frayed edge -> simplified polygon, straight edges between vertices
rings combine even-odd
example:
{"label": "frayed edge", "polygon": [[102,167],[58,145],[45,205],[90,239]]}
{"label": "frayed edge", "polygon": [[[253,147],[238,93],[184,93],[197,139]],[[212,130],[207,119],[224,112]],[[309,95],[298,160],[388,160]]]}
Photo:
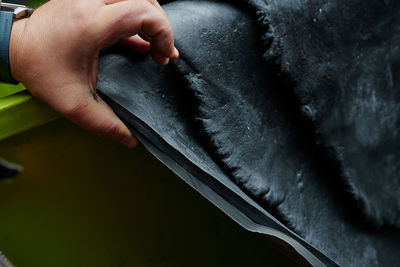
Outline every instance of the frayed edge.
{"label": "frayed edge", "polygon": [[265,186],[265,188],[258,192],[253,192],[245,181],[251,180],[251,177],[243,176],[243,168],[236,164],[234,166],[230,160],[231,152],[223,149],[213,140],[216,140],[215,136],[219,135],[220,129],[219,127],[210,127],[207,122],[211,117],[208,111],[213,108],[209,105],[211,99],[207,96],[206,97],[200,89],[201,86],[212,86],[210,83],[203,79],[202,75],[197,73],[187,73],[184,78],[192,92],[198,104],[195,110],[195,120],[203,130],[204,135],[202,139],[206,142],[213,155],[212,156],[218,160],[218,164],[243,191],[254,200],[266,209],[269,213],[291,229],[296,231],[301,235],[302,233],[298,231],[297,226],[290,223],[289,219],[284,212],[280,205],[285,201],[285,195],[278,197],[274,194],[270,186]]}

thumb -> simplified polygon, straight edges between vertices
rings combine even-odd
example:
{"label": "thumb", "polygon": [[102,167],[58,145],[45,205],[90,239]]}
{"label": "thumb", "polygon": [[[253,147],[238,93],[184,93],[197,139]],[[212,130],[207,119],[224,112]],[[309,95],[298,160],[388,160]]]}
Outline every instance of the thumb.
{"label": "thumb", "polygon": [[[75,95],[72,99],[65,99],[64,103],[59,103],[59,106],[54,107],[62,115],[74,123],[80,126],[88,131],[104,138],[119,142],[129,147],[135,147],[139,141],[133,136],[132,136],[129,130],[124,124],[115,114],[112,110],[96,93],[91,91],[89,94],[84,93],[85,96],[79,96]],[[86,90],[73,90],[76,92],[87,92],[87,88]]]}

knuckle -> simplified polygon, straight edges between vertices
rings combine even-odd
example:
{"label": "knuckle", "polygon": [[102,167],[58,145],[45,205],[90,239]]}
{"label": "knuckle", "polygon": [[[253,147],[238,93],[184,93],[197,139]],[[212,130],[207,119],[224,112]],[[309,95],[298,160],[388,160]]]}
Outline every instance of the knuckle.
{"label": "knuckle", "polygon": [[82,8],[75,8],[72,14],[72,18],[71,21],[73,21],[73,25],[74,29],[77,34],[86,35],[91,33],[94,29],[97,23],[97,19],[96,15],[88,15],[88,13],[86,9]]}
{"label": "knuckle", "polygon": [[159,29],[156,35],[156,39],[158,43],[158,48],[160,53],[161,52],[164,56],[168,56],[167,57],[173,53],[174,49],[174,38],[172,30],[172,28],[170,25],[166,24],[167,25],[162,25]]}
{"label": "knuckle", "polygon": [[161,33],[165,35],[172,35],[172,26],[167,22],[165,23],[161,26],[160,33]]}
{"label": "knuckle", "polygon": [[139,2],[135,2],[131,7],[133,9],[137,9],[142,16],[143,17],[147,17],[148,13],[151,12],[152,8],[152,5],[147,1],[137,1]]}
{"label": "knuckle", "polygon": [[88,16],[86,15],[84,10],[77,8],[76,7],[73,11],[72,16],[72,21],[74,21],[75,25],[79,27],[83,27],[81,26],[86,25],[88,18]]}
{"label": "knuckle", "polygon": [[164,43],[166,43],[173,39],[172,34],[172,29],[168,22],[169,21],[163,21],[159,20],[154,22],[154,26],[153,31],[151,34],[153,37],[158,39]]}
{"label": "knuckle", "polygon": [[160,21],[162,21],[165,19],[159,11],[151,3],[147,2],[143,2],[142,5],[143,12],[140,14],[142,14],[142,18],[143,24],[151,25],[155,25],[156,26],[163,23],[160,23]]}

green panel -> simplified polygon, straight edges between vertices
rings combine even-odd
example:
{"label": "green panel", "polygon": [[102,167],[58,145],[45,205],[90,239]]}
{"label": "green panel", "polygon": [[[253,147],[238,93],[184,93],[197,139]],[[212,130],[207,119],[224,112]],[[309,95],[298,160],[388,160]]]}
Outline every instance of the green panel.
{"label": "green panel", "polygon": [[27,6],[36,8],[42,4],[48,1],[46,0],[31,0],[29,1],[28,1],[24,4]]}
{"label": "green panel", "polygon": [[243,229],[182,181],[140,146],[136,149],[130,149],[90,134],[64,119],[60,119],[0,142],[0,149],[2,156],[13,162],[23,165],[25,170],[14,179],[0,180],[0,249],[16,267],[207,267],[298,266],[296,261],[283,250],[283,245]]}
{"label": "green panel", "polygon": [[6,97],[0,98],[0,140],[26,130],[53,120],[59,116],[48,107],[36,100],[27,92],[20,92]]}
{"label": "green panel", "polygon": [[25,87],[21,84],[15,85],[3,83],[0,83],[0,98],[2,98],[19,92],[25,90]]}

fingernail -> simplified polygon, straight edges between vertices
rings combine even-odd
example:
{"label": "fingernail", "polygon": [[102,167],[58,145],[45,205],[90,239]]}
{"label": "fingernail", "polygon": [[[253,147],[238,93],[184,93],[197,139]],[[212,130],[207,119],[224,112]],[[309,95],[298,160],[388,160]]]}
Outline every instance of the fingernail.
{"label": "fingernail", "polygon": [[138,142],[137,138],[136,137],[132,137],[130,138],[129,138],[123,141],[123,144],[128,147],[131,148],[133,148],[137,146]]}

